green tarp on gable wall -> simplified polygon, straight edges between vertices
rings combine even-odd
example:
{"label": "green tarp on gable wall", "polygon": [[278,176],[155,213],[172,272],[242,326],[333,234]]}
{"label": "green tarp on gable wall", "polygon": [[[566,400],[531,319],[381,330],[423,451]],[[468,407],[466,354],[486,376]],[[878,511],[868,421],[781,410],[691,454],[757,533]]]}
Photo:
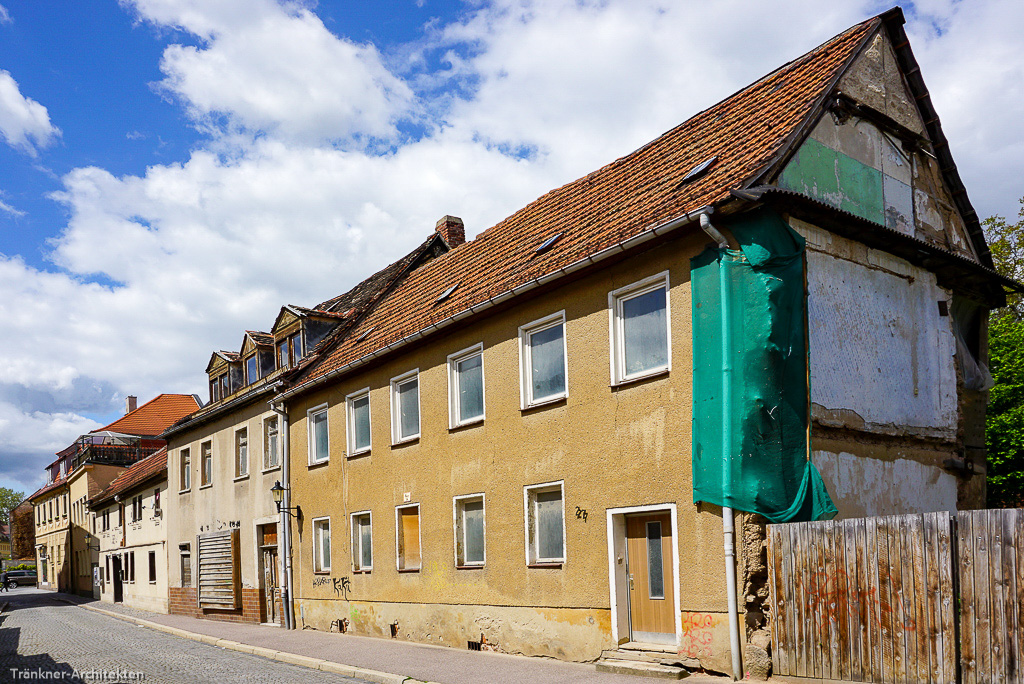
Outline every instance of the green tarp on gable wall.
{"label": "green tarp on gable wall", "polygon": [[[837,513],[818,472],[808,458],[809,397],[805,327],[804,240],[774,212],[764,209],[746,215],[728,225],[741,247],[740,251],[709,249],[690,261],[693,310],[693,466],[694,500],[761,514],[773,523],[829,519]],[[730,372],[723,363],[723,352],[732,367]]]}

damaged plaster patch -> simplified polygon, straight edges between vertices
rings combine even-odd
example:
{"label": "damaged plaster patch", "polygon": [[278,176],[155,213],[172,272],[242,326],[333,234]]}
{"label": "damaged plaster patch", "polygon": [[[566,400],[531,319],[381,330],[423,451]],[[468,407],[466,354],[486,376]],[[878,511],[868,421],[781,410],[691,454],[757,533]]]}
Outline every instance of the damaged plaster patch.
{"label": "damaged plaster patch", "polygon": [[811,458],[818,469],[839,512],[838,518],[861,517],[956,510],[957,498],[957,486],[956,477],[938,467],[907,459],[888,461],[858,456],[847,452],[834,453],[825,451],[814,451]]}

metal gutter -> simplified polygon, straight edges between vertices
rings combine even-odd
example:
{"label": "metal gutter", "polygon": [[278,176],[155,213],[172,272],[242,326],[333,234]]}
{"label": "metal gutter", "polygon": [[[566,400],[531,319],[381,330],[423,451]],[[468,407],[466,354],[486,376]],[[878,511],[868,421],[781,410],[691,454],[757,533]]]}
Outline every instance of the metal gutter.
{"label": "metal gutter", "polygon": [[331,379],[367,364],[376,358],[406,346],[419,339],[533,290],[571,275],[583,269],[640,246],[654,239],[698,220],[701,215],[710,214],[715,210],[710,206],[704,206],[694,211],[686,213],[652,227],[637,235],[556,270],[529,281],[472,306],[344,365],[306,383],[295,386],[278,395],[278,401],[283,401],[320,385]]}
{"label": "metal gutter", "polygon": [[244,394],[216,407],[208,412],[194,418],[190,419],[183,423],[179,423],[171,426],[157,437],[166,441],[171,436],[220,416],[225,412],[245,404],[273,390],[275,383],[269,381],[264,385],[255,389],[250,393]]}

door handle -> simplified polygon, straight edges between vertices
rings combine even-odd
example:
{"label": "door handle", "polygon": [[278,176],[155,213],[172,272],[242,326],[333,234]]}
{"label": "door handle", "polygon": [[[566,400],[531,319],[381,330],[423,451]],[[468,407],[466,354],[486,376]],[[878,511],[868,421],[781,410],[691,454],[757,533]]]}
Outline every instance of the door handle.
{"label": "door handle", "polygon": [[634,587],[633,586],[633,575],[631,572],[628,576],[629,582],[629,587],[630,591],[632,591]]}

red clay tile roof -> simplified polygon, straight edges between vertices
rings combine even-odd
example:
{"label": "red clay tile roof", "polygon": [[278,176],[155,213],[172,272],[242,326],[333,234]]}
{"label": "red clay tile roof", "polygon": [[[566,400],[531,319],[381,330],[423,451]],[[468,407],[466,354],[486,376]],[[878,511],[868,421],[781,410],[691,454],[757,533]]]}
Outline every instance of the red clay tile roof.
{"label": "red clay tile roof", "polygon": [[250,331],[245,332],[252,339],[255,344],[265,346],[272,346],[274,343],[274,339],[271,334],[260,331]]}
{"label": "red clay tile roof", "polygon": [[106,500],[117,494],[131,489],[162,473],[166,474],[167,464],[167,449],[164,447],[145,458],[139,461],[123,471],[103,490],[91,499],[90,504],[97,504]]}
{"label": "red clay tile roof", "polygon": [[[584,177],[548,193],[468,242],[413,272],[318,363],[296,379],[300,388],[331,372],[494,297],[638,235],[663,222],[728,199],[730,190],[752,184],[808,125],[810,119],[848,65],[882,22],[877,17],[855,26],[680,125],[632,153]],[[691,169],[712,157],[718,158],[706,174],[684,185],[683,180]],[[563,236],[549,250],[537,255],[536,248],[557,233]],[[439,295],[456,282],[461,284],[444,303],[435,303]]]}
{"label": "red clay tile roof", "polygon": [[91,432],[109,431],[138,436],[158,436],[169,426],[200,408],[194,396],[185,394],[161,394],[131,412],[109,424]]}
{"label": "red clay tile roof", "polygon": [[42,495],[60,487],[61,486],[67,483],[68,478],[67,474],[63,477],[59,477],[51,483],[45,485],[26,498],[26,501],[32,501]]}

